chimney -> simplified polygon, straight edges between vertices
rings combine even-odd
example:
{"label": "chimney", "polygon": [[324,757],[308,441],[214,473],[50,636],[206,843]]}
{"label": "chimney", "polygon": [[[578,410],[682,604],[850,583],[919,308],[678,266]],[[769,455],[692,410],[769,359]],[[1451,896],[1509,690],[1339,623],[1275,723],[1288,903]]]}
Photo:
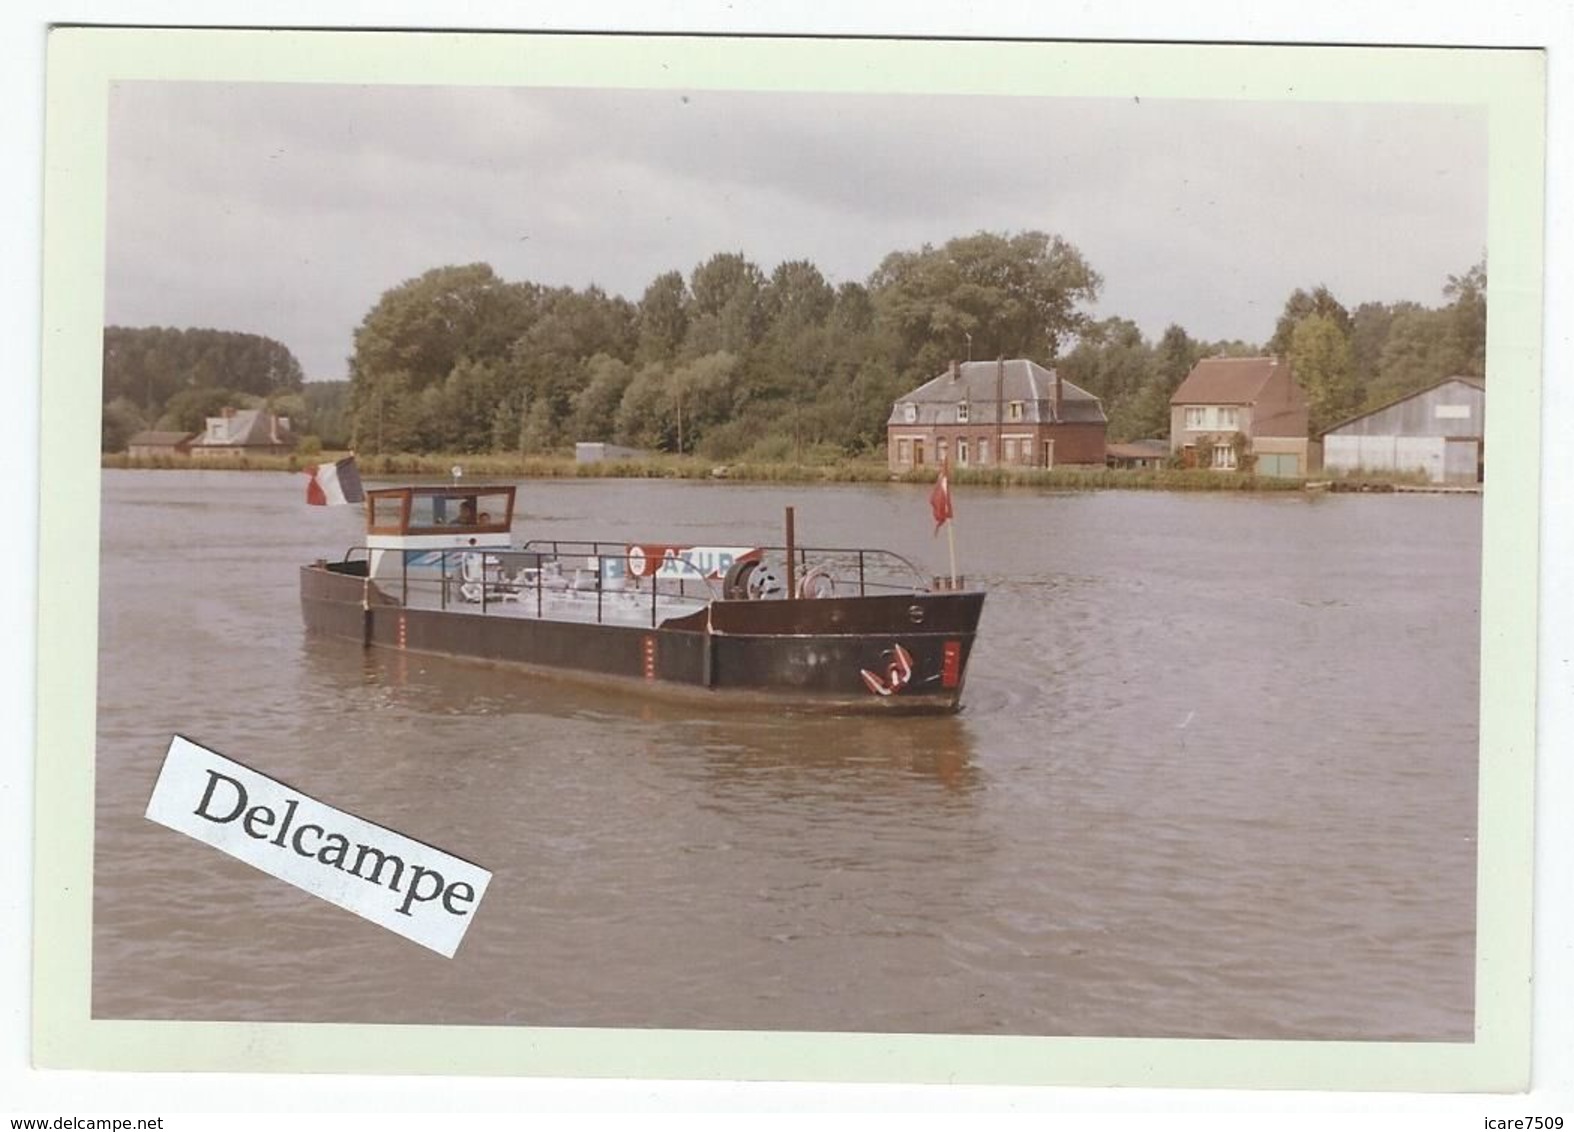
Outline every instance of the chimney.
{"label": "chimney", "polygon": [[234,418],[235,410],[233,406],[225,406],[222,411],[223,416],[226,420]]}
{"label": "chimney", "polygon": [[1054,379],[1054,405],[1053,416],[1057,424],[1063,420],[1063,384],[1057,368],[1053,371]]}
{"label": "chimney", "polygon": [[949,369],[950,379],[953,383],[959,381],[960,373],[959,364],[956,359],[951,360]]}

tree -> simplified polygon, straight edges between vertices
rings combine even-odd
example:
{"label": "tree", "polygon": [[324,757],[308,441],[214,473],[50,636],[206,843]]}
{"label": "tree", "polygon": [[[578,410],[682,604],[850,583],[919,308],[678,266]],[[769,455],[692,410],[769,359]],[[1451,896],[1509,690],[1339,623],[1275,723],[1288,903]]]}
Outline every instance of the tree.
{"label": "tree", "polygon": [[244,407],[242,398],[233,391],[223,388],[195,388],[180,391],[169,399],[158,422],[159,429],[192,433],[204,431],[208,417],[217,417],[226,408]]}
{"label": "tree", "polygon": [[1112,419],[1112,435],[1129,439],[1144,438],[1165,438],[1169,437],[1171,418],[1171,398],[1194,366],[1207,352],[1202,344],[1192,340],[1182,327],[1172,323],[1166,329],[1153,353],[1150,377],[1123,408],[1120,431],[1116,433]]}
{"label": "tree", "polygon": [[155,420],[166,411],[168,400],[180,391],[222,388],[266,399],[299,391],[303,383],[301,368],[288,348],[273,339],[254,334],[198,328],[184,329],[155,327],[135,328],[112,326],[105,329],[103,341],[103,400],[106,405],[118,399],[136,405],[145,420]]}
{"label": "tree", "polygon": [[1155,366],[1154,353],[1143,338],[1136,324],[1126,319],[1110,318],[1089,327],[1080,337],[1077,345],[1057,367],[1062,376],[1101,399],[1109,422],[1109,435],[1115,439],[1131,439],[1141,428],[1136,412],[1138,394],[1151,382]]}
{"label": "tree", "polygon": [[775,268],[761,296],[761,310],[767,330],[785,329],[791,332],[807,327],[823,324],[835,306],[836,294],[815,265],[807,260],[796,260],[782,263]]}
{"label": "tree", "polygon": [[1331,320],[1343,335],[1349,336],[1352,329],[1352,319],[1346,308],[1337,301],[1325,285],[1319,284],[1310,292],[1297,288],[1286,302],[1284,310],[1277,322],[1274,334],[1267,345],[1268,354],[1282,356],[1291,352],[1293,335],[1297,325],[1307,318],[1315,315]]}
{"label": "tree", "polygon": [[763,315],[760,303],[765,278],[759,268],[739,253],[719,253],[694,269],[690,281],[693,313],[688,331],[684,353],[689,358],[720,351],[740,354],[757,342],[763,329]]}
{"label": "tree", "polygon": [[942,372],[950,360],[967,354],[971,335],[971,357],[1030,357],[1053,365],[1063,345],[1089,322],[1078,306],[1096,300],[1102,281],[1078,251],[1064,239],[1034,230],[1009,236],[985,232],[951,240],[939,249],[926,244],[918,251],[889,254],[868,281],[879,317],[895,344],[895,367],[906,378],[918,381]]}
{"label": "tree", "polygon": [[305,403],[305,427],[318,436],[326,448],[339,449],[348,447],[350,442],[349,406],[351,387],[349,381],[317,381],[305,383],[302,390],[302,397]]}
{"label": "tree", "polygon": [[140,409],[127,398],[120,397],[105,406],[101,424],[101,452],[120,452],[126,450],[131,437],[145,428],[145,420]]}
{"label": "tree", "polygon": [[[545,291],[533,285],[505,284],[486,263],[435,268],[384,293],[354,333],[354,351],[350,364],[353,387],[351,409],[356,442],[377,451],[390,442],[389,424],[396,418],[403,422],[399,431],[406,441],[413,439],[411,414],[420,410],[412,401],[446,382],[460,362],[481,363],[502,361],[511,346],[540,315]],[[440,400],[427,397],[427,409]]]}
{"label": "tree", "polygon": [[1442,294],[1452,301],[1446,311],[1445,359],[1451,374],[1485,377],[1487,314],[1487,281],[1486,264],[1483,259],[1460,276],[1449,275]]}
{"label": "tree", "polygon": [[617,443],[639,448],[673,450],[676,446],[676,419],[677,403],[676,390],[670,385],[668,369],[660,363],[650,363],[640,370],[628,384],[620,401],[614,423]]}
{"label": "tree", "polygon": [[1315,434],[1347,417],[1357,408],[1359,398],[1351,362],[1349,340],[1334,319],[1314,313],[1300,320],[1291,338],[1289,354],[1295,376],[1307,395],[1309,412],[1309,429]]}
{"label": "tree", "polygon": [[568,428],[572,438],[577,441],[604,441],[613,439],[617,423],[617,411],[636,372],[627,363],[600,353],[586,364],[588,382],[573,396]]}
{"label": "tree", "polygon": [[1393,318],[1381,352],[1377,378],[1366,390],[1366,403],[1370,406],[1387,403],[1428,387],[1448,375],[1449,364],[1445,350],[1446,329],[1444,313],[1412,305],[1397,312]]}
{"label": "tree", "polygon": [[637,318],[638,338],[637,357],[642,362],[671,360],[678,352],[688,332],[690,297],[682,274],[676,270],[659,275],[646,289],[639,305]]}

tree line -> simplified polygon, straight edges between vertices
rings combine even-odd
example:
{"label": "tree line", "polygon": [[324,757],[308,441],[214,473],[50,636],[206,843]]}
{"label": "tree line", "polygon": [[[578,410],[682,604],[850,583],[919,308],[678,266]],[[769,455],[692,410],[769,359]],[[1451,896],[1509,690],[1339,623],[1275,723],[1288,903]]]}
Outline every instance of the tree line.
{"label": "tree line", "polygon": [[671,270],[653,280],[636,303],[604,292],[505,282],[485,263],[436,268],[385,293],[357,328],[351,365],[353,430],[358,447],[367,451],[537,452],[597,440],[668,452],[697,452],[713,458],[801,459],[817,454],[857,454],[881,447],[891,403],[902,391],[940,371],[969,335],[979,356],[1050,356],[1087,322],[1079,307],[1095,298],[1101,281],[1075,249],[1056,236],[1027,232],[1008,236],[983,233],[888,256],[867,281],[834,285],[807,259],[781,263],[768,274],[740,253],[717,253],[685,275]]}
{"label": "tree line", "polygon": [[106,326],[102,345],[103,447],[106,452],[123,449],[130,436],[145,429],[194,432],[203,429],[205,418],[228,406],[243,407],[274,406],[276,411],[289,416],[292,409],[304,417],[307,411],[302,370],[293,353],[279,341],[260,335],[212,329],[140,328]]}
{"label": "tree line", "polygon": [[1170,325],[1156,343],[1149,343],[1130,320],[1115,317],[1092,323],[1058,366],[1064,377],[1104,399],[1111,440],[1168,437],[1170,397],[1196,362],[1204,357],[1270,354],[1288,358],[1309,402],[1310,430],[1313,435],[1354,415],[1407,396],[1452,376],[1485,377],[1487,277],[1484,261],[1442,283],[1443,304],[1433,309],[1412,301],[1364,303],[1349,311],[1322,285],[1294,291],[1287,300],[1270,338],[1260,346],[1240,341],[1206,343],[1195,341],[1178,325]]}
{"label": "tree line", "polygon": [[[883,451],[891,403],[959,358],[1028,357],[1051,365],[1104,401],[1112,440],[1167,436],[1170,396],[1199,358],[1271,352],[1290,357],[1312,404],[1313,430],[1455,374],[1484,375],[1486,275],[1484,262],[1444,282],[1442,305],[1364,303],[1350,312],[1322,285],[1292,293],[1267,343],[1198,341],[1176,324],[1151,343],[1129,319],[1089,317],[1103,281],[1079,252],[1058,236],[1032,231],[1012,234],[979,233],[888,255],[866,280],[834,285],[807,259],[781,263],[768,273],[739,253],[717,253],[689,271],[659,274],[636,302],[604,291],[505,281],[485,263],[436,267],[385,292],[356,327],[347,383],[301,383],[299,367],[281,345],[245,334],[109,328],[105,350],[106,443],[111,415],[176,428],[244,399],[271,404],[328,447],[353,446],[362,452],[540,453],[595,440],[723,460],[812,460]],[[255,353],[218,351],[221,338],[256,341]]]}

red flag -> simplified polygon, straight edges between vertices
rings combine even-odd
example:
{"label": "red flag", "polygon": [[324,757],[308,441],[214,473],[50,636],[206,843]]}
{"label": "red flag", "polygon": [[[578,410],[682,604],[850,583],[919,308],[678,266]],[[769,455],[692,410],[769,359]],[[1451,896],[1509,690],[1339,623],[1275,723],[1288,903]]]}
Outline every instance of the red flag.
{"label": "red flag", "polygon": [[954,514],[949,483],[948,464],[943,462],[935,485],[931,492],[929,500],[935,522],[935,535],[947,521],[951,520]]}

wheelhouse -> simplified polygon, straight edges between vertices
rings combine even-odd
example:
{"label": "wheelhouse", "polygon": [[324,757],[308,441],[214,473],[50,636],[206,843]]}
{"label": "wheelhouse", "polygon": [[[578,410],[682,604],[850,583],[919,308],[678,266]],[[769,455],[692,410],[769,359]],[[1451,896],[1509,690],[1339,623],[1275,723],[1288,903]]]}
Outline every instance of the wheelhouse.
{"label": "wheelhouse", "polygon": [[412,570],[419,572],[442,571],[447,553],[457,550],[503,550],[510,545],[516,488],[512,486],[462,486],[454,484],[439,486],[413,486],[371,489],[366,492],[366,547],[370,553],[370,575],[375,578],[402,577]]}
{"label": "wheelhouse", "polygon": [[516,488],[509,486],[459,487],[455,486],[382,488],[366,491],[367,533],[371,535],[415,536],[444,536],[462,534],[506,534],[511,530]]}

